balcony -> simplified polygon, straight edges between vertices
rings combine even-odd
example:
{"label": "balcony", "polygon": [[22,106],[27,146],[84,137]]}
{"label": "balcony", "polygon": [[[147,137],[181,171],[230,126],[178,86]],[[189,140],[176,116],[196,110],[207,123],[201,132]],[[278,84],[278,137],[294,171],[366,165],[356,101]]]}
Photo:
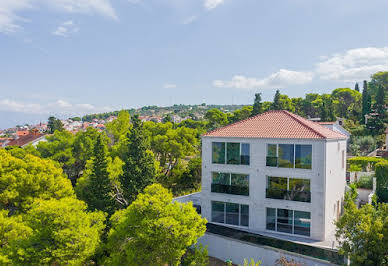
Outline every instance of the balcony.
{"label": "balcony", "polygon": [[266,198],[275,199],[287,200],[305,202],[311,202],[311,192],[303,191],[291,191],[287,190],[271,189],[266,189]]}
{"label": "balcony", "polygon": [[215,184],[211,184],[211,192],[229,194],[238,195],[249,196],[249,187],[247,186],[239,186],[231,185]]}

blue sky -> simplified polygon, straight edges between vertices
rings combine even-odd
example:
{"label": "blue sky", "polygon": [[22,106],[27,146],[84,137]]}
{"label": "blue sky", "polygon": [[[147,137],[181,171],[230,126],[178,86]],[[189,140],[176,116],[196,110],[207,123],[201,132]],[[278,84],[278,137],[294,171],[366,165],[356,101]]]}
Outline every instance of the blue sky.
{"label": "blue sky", "polygon": [[63,116],[145,106],[143,105],[199,104],[203,102],[216,104],[251,103],[255,92],[262,92],[265,99],[271,99],[276,89],[291,96],[302,96],[307,92],[327,92],[338,87],[353,87],[355,82],[367,79],[376,71],[388,70],[388,21],[386,17],[388,1],[342,0],[312,1],[308,0],[73,0],[0,0],[0,128],[22,123],[31,123],[46,119],[50,115]]}

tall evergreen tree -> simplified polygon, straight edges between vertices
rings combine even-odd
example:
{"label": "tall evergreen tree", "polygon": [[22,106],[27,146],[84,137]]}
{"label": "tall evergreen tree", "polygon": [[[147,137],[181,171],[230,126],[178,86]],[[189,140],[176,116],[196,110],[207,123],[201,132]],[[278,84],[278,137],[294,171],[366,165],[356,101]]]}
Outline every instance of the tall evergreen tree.
{"label": "tall evergreen tree", "polygon": [[378,88],[378,89],[375,102],[375,110],[382,119],[385,115],[386,110],[385,109],[385,101],[384,103],[385,95],[385,91],[383,86],[381,84]]}
{"label": "tall evergreen tree", "polygon": [[355,90],[359,92],[359,84],[357,82],[355,85]]}
{"label": "tall evergreen tree", "polygon": [[362,123],[365,123],[365,115],[366,115],[370,113],[371,105],[371,98],[368,91],[368,85],[366,80],[364,80],[363,83],[362,101],[362,120],[361,118]]}
{"label": "tall evergreen tree", "polygon": [[99,134],[97,138],[96,143],[93,150],[92,167],[91,172],[88,183],[83,192],[83,200],[87,203],[89,210],[100,210],[112,215],[115,210],[115,201],[113,197],[112,198],[113,189],[111,181],[109,177],[108,167],[107,152],[106,144],[104,142],[103,134]]}
{"label": "tall evergreen tree", "polygon": [[251,115],[252,116],[254,116],[258,114],[262,113],[262,102],[261,93],[256,93],[255,96],[254,104],[253,105],[253,109]]}
{"label": "tall evergreen tree", "polygon": [[280,102],[281,95],[279,90],[276,90],[276,93],[275,93],[273,102],[271,106],[271,109],[274,110],[280,110],[282,109],[281,100]]}
{"label": "tall evergreen tree", "polygon": [[321,121],[327,121],[328,119],[328,110],[327,105],[324,100],[323,102],[322,100],[322,103],[320,107],[320,117]]}
{"label": "tall evergreen tree", "polygon": [[123,173],[119,178],[124,197],[129,204],[135,199],[138,194],[142,192],[144,188],[154,182],[156,173],[154,156],[150,150],[149,152],[149,145],[147,141],[142,122],[140,120],[137,115],[132,118],[133,129],[127,133],[127,142],[128,147],[122,158],[124,162],[123,169]]}

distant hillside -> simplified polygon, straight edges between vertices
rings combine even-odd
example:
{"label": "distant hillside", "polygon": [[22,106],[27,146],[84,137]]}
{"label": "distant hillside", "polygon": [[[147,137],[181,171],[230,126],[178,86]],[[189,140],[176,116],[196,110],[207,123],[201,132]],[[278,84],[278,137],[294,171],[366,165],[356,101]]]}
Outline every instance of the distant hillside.
{"label": "distant hillside", "polygon": [[[181,105],[174,104],[176,105],[166,107],[150,106],[145,106],[141,108],[137,109],[126,109],[131,115],[135,114],[139,114],[141,116],[158,116],[163,117],[169,114],[177,115],[183,118],[186,117],[190,117],[194,119],[198,119],[202,118],[207,111],[214,108],[219,109],[225,112],[232,112],[241,108],[246,105],[208,105],[204,104],[198,105],[187,105],[179,104]],[[92,114],[86,115],[81,118],[82,120],[90,122],[94,119],[105,119],[111,116],[117,116],[120,110],[116,111],[96,114]],[[80,118],[74,117],[73,120],[79,120]]]}

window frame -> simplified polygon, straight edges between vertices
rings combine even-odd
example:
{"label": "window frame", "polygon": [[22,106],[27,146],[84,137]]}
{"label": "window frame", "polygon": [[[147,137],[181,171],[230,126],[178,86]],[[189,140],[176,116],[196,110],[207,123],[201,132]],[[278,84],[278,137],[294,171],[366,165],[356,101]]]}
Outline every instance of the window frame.
{"label": "window frame", "polygon": [[[311,232],[312,224],[311,211],[305,211],[290,209],[266,207],[265,224],[265,230],[271,232],[275,232],[281,234],[292,235],[300,237],[311,238]],[[295,234],[295,212],[300,212],[309,213],[310,217],[309,219],[306,219],[306,222],[309,222],[310,226],[309,227],[309,235],[297,234]],[[284,210],[291,211],[292,213],[292,224],[291,229],[292,229],[291,233],[284,232],[278,231],[278,210]],[[275,218],[274,216],[275,222],[275,226],[274,230],[270,229],[269,230],[267,226],[268,224],[268,210],[270,209],[275,210]],[[297,225],[297,227],[301,227],[299,226]]]}
{"label": "window frame", "polygon": [[[278,176],[266,175],[266,193],[265,197],[266,199],[275,200],[284,200],[296,202],[311,203],[311,179],[307,178],[295,177],[286,177]],[[287,197],[289,192],[306,192],[310,193],[309,200],[309,201],[298,200],[286,198],[267,197],[268,190],[277,190],[284,191],[284,189],[280,189],[272,188],[270,186],[271,181],[270,183],[271,178],[273,178],[286,179],[287,183],[287,188],[284,193],[286,193]],[[307,191],[290,190],[290,183],[290,179],[297,180],[303,180],[303,182],[304,182],[308,181],[309,183],[308,188],[309,186],[309,190]]]}
{"label": "window frame", "polygon": [[[211,204],[211,221],[212,223],[229,225],[230,226],[234,226],[248,228],[249,226],[249,220],[250,214],[249,209],[249,204],[244,204],[229,202],[224,202],[215,200],[214,202],[212,199]],[[238,215],[239,213],[238,221],[238,225],[226,223],[226,205],[229,204],[234,204],[238,205]],[[223,223],[219,222],[214,222],[213,219],[213,203],[223,203],[224,207],[224,221]],[[247,226],[243,225],[241,225],[241,210],[243,205],[248,207],[247,209],[248,211],[248,224]]]}
{"label": "window frame", "polygon": [[[241,196],[245,197],[249,197],[250,189],[250,176],[249,174],[241,173],[226,172],[212,171],[211,174],[211,192],[213,193],[217,193],[231,195]],[[231,193],[221,192],[212,191],[212,185],[215,184],[223,185],[228,186],[231,188],[232,186],[232,176],[234,175],[238,175],[245,176],[247,179],[247,191],[248,191],[247,195],[241,194],[235,194]],[[228,176],[227,184],[215,183],[213,182],[215,173],[216,174],[218,175],[220,174],[224,175],[224,174]],[[240,186],[243,187],[245,186]]]}
{"label": "window frame", "polygon": [[[295,167],[296,165],[296,147],[297,145],[304,146],[311,146],[311,155],[313,155],[313,144],[309,144],[281,143],[266,143],[265,166],[268,167],[278,168],[291,169],[297,169],[308,170],[312,170],[314,165],[313,164],[313,158],[311,158],[311,168],[303,168]],[[286,167],[280,167],[279,164],[279,145],[292,145],[294,146],[293,151],[293,167],[288,168]],[[276,166],[271,166],[267,165],[267,158],[269,157],[268,150],[268,145],[276,145],[276,154],[277,162]]]}
{"label": "window frame", "polygon": [[[212,164],[225,165],[233,165],[246,166],[250,166],[251,162],[250,160],[251,156],[251,144],[247,142],[235,142],[217,141],[212,141],[212,147],[211,152],[212,156],[211,160]],[[228,146],[229,142],[231,144],[239,144],[239,162],[236,164],[228,163]],[[224,163],[218,163],[214,162],[213,155],[213,144],[216,143],[223,143],[225,153],[224,156]],[[242,164],[241,161],[242,144],[248,145],[249,149],[249,153],[248,155],[249,159],[248,160],[248,164]]]}

